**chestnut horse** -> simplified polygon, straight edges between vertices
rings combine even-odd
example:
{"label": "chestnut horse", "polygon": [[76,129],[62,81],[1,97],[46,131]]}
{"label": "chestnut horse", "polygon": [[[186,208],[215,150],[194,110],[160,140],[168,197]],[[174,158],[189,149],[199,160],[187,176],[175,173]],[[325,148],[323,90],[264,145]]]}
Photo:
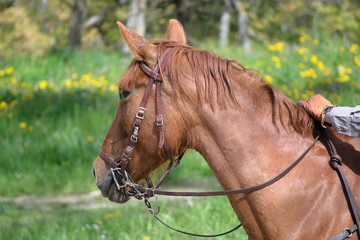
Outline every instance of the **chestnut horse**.
{"label": "chestnut horse", "polygon": [[[311,145],[315,137],[320,134],[320,139],[298,165],[282,179],[268,187],[252,193],[227,196],[239,219],[242,223],[250,239],[328,239],[354,225],[337,173],[329,165],[329,155],[323,136],[316,123],[303,108],[294,103],[278,90],[265,82],[258,74],[243,67],[237,62],[223,59],[208,51],[198,50],[186,45],[186,39],[181,24],[175,20],[170,20],[165,40],[150,42],[118,23],[123,36],[134,58],[127,70],[118,82],[120,98],[114,121],[109,130],[102,145],[102,151],[112,158],[116,158],[122,154],[133,128],[133,122],[148,82],[148,76],[139,68],[142,61],[153,70],[167,48],[173,48],[168,56],[167,66],[161,73],[163,80],[161,94],[161,101],[168,145],[171,153],[175,156],[182,154],[186,149],[194,149],[202,155],[214,173],[223,189],[228,190],[253,186],[265,182],[275,176],[289,165]],[[135,183],[147,178],[152,171],[167,162],[168,157],[163,148],[158,149],[159,133],[155,120],[156,112],[155,90],[153,88],[146,109],[146,115],[142,122],[135,149],[127,166],[127,171]],[[343,167],[356,200],[360,201],[360,140],[329,131],[330,136],[344,162]],[[99,156],[95,159],[93,171],[97,185],[104,196],[115,202],[124,203],[130,198],[125,190],[118,191],[112,175],[111,166]]]}

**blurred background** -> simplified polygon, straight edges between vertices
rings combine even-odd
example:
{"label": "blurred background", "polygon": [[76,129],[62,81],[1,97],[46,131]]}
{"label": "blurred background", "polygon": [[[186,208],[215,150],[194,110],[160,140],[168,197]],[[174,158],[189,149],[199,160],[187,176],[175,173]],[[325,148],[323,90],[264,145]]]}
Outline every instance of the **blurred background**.
{"label": "blurred background", "polygon": [[[246,67],[257,70],[267,82],[274,85],[295,102],[308,98],[317,93],[321,93],[335,104],[353,106],[360,103],[360,52],[359,48],[360,30],[360,2],[356,0],[234,0],[213,1],[207,0],[60,0],[0,0],[0,239],[192,239],[166,229],[153,219],[142,202],[132,201],[125,205],[114,204],[101,197],[91,176],[92,163],[97,155],[105,135],[113,120],[118,100],[116,82],[126,69],[132,57],[125,46],[115,21],[120,21],[133,30],[149,39],[163,38],[170,18],[177,18],[183,25],[189,44],[197,48],[209,50],[223,57],[236,60]],[[195,233],[216,233],[227,230],[236,225],[238,221],[225,197],[197,199],[172,199],[161,197],[155,205],[161,205],[161,218],[178,228]],[[174,171],[166,182],[167,187],[185,189],[220,189],[206,163],[198,153],[189,150],[179,168]],[[240,230],[221,239],[247,239],[245,232]]]}

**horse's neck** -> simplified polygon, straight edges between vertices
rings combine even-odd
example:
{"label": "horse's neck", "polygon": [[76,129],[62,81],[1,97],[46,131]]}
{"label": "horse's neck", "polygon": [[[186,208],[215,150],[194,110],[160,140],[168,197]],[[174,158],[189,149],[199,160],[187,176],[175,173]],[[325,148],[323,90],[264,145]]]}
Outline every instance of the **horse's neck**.
{"label": "horse's neck", "polygon": [[[256,185],[265,182],[286,168],[289,163],[297,157],[290,153],[291,148],[295,149],[299,148],[299,156],[308,144],[300,141],[300,136],[293,130],[286,131],[280,127],[280,130],[274,125],[272,117],[272,108],[271,101],[265,96],[258,103],[250,102],[260,100],[248,93],[246,96],[241,96],[242,100],[239,108],[232,108],[222,109],[218,108],[214,111],[209,106],[202,107],[199,113],[203,122],[203,127],[197,131],[197,141],[194,145],[195,149],[199,151],[208,163],[216,176],[219,182],[224,189],[237,189]],[[235,211],[244,224],[251,227],[246,231],[252,231],[255,238],[261,233],[259,224],[254,215],[248,200],[242,196],[231,196],[229,199]],[[288,116],[284,113],[284,120],[287,121]],[[282,161],[275,161],[280,158]],[[261,205],[254,207],[256,208],[261,207]],[[286,145],[285,149],[282,145]]]}

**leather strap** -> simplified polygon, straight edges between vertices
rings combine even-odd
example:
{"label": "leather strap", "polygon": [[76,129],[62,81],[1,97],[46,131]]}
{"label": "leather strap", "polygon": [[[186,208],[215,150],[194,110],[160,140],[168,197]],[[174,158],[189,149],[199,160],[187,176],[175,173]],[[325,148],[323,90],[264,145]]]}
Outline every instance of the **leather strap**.
{"label": "leather strap", "polygon": [[[338,234],[337,236],[341,235],[344,236],[348,233],[350,233],[348,235],[352,234],[354,231],[351,232],[350,229],[354,229],[356,230],[358,235],[358,239],[360,239],[360,228],[359,230],[360,222],[360,211],[349,185],[344,172],[342,168],[342,163],[341,158],[337,153],[335,147],[329,137],[327,132],[325,128],[323,128],[323,129],[329,149],[330,155],[330,159],[329,163],[332,168],[336,171],[343,187],[344,194],[347,200],[350,212],[352,217],[355,224],[354,226],[349,229],[345,229],[342,233]],[[350,237],[348,236],[344,238],[343,239]]]}

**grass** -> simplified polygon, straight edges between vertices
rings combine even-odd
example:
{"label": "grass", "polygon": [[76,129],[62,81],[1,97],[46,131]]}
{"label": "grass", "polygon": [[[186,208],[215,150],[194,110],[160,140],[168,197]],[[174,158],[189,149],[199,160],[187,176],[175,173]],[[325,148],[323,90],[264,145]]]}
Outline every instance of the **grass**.
{"label": "grass", "polygon": [[[41,58],[21,56],[0,60],[0,196],[11,197],[26,195],[58,195],[90,192],[96,189],[91,173],[92,164],[101,146],[104,137],[113,120],[116,109],[118,98],[114,84],[128,66],[129,60],[123,59],[120,54],[106,50],[84,50],[75,52],[65,51],[54,51]],[[253,46],[252,56],[245,56],[240,47],[232,46],[225,49],[219,49],[211,42],[199,47],[205,49],[213,49],[218,55],[239,61],[246,67],[259,70],[266,81],[274,85],[296,102],[320,92],[334,103],[341,105],[357,105],[360,101],[360,52],[357,44],[346,44],[339,40],[324,37],[323,39],[302,39],[297,43],[288,44],[283,42]],[[185,237],[165,229],[153,220],[144,207],[140,204],[117,206],[113,209],[103,209],[86,211],[70,209],[66,206],[53,205],[45,212],[41,205],[29,210],[10,201],[0,203],[0,239],[100,239],[104,236],[108,239],[165,239],[181,239]],[[226,198],[211,198],[180,201],[161,200],[163,218],[172,225],[193,232],[221,232],[237,224]],[[193,151],[189,151],[178,168],[169,177],[166,184],[204,185],[203,179],[215,179],[202,156]],[[225,239],[238,239],[239,233],[234,233]],[[121,216],[116,216],[116,211],[120,211]],[[105,216],[113,216],[106,221]],[[210,183],[209,188],[217,187]]]}
{"label": "grass", "polygon": [[[11,202],[3,203],[0,208],[0,239],[32,239],[36,240],[47,239],[59,240],[84,239],[112,239],[116,240],[151,239],[206,239],[186,236],[168,229],[163,226],[150,215],[145,205],[140,200],[126,205],[121,205],[113,204],[111,208],[106,208],[94,210],[77,210],[69,209],[70,206],[64,205],[53,205],[47,208],[43,205],[33,205],[31,209],[26,209],[26,205],[18,205]],[[216,198],[185,198],[181,200],[174,200],[163,198],[158,200],[154,205],[160,205],[161,209],[160,213],[158,217],[175,228],[195,233],[206,234],[216,234],[229,230],[238,224],[238,220],[225,197],[218,197]],[[248,239],[243,229],[239,229],[223,238],[224,239]],[[106,200],[98,200],[103,203]]]}

